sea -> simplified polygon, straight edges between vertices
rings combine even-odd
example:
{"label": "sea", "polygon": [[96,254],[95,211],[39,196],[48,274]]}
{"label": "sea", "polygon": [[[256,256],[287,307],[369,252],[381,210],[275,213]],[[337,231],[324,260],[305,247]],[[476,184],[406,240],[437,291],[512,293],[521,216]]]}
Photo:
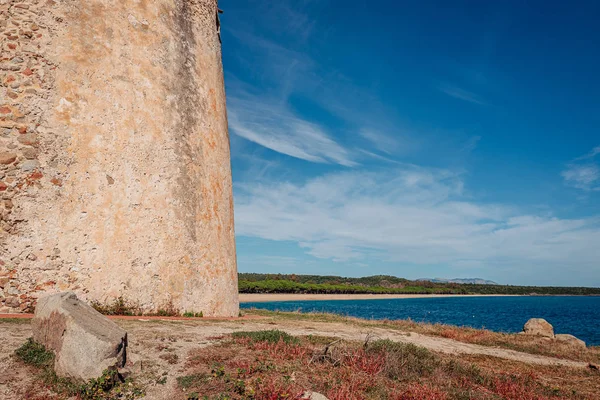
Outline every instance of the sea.
{"label": "sea", "polygon": [[497,296],[492,297],[453,297],[397,299],[350,300],[290,301],[250,303],[242,303],[240,308],[254,308],[283,311],[324,312],[369,319],[405,319],[433,323],[440,323],[486,329],[499,332],[513,333],[521,331],[526,321],[531,318],[544,318],[554,326],[555,333],[564,333],[571,334],[583,340],[589,345],[600,346],[600,296]]}

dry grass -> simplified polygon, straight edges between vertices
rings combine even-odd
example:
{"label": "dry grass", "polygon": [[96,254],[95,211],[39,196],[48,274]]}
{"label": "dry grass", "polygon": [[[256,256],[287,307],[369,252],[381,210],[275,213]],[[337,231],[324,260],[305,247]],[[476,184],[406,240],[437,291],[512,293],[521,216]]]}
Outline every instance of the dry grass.
{"label": "dry grass", "polygon": [[506,360],[482,355],[466,355],[461,357],[462,361],[473,363],[481,367],[481,369],[491,374],[496,374],[500,371],[504,373],[526,375],[532,376],[537,380],[542,383],[553,393],[557,394],[566,393],[572,398],[585,399],[596,399],[600,398],[600,372],[591,369],[571,368],[566,368],[558,366],[548,366],[534,365],[513,361]]}
{"label": "dry grass", "polygon": [[[364,399],[391,400],[511,399],[528,400],[561,399],[592,399],[584,392],[561,384],[563,378],[556,374],[552,368],[542,368],[543,373],[519,363],[509,363],[511,367],[503,368],[504,361],[494,359],[471,357],[471,359],[437,354],[417,346],[384,340],[360,343],[338,342],[323,347],[321,338],[307,337],[275,341],[276,330],[259,333],[238,334],[216,345],[196,350],[191,353],[183,375],[178,378],[178,398],[185,399],[297,399],[307,390],[322,393],[332,400],[360,400]],[[563,368],[574,379],[588,379],[590,385],[600,377],[595,371],[573,371]]]}
{"label": "dry grass", "polygon": [[333,322],[348,323],[365,327],[381,327],[406,332],[413,332],[431,336],[437,336],[451,339],[461,342],[493,347],[505,348],[522,352],[591,363],[600,364],[600,346],[589,346],[585,349],[570,345],[553,339],[533,336],[501,333],[487,330],[441,324],[431,324],[406,320],[368,320],[325,313],[275,312],[264,310],[255,309],[246,310],[247,314],[261,315],[278,319],[308,320],[322,322]]}

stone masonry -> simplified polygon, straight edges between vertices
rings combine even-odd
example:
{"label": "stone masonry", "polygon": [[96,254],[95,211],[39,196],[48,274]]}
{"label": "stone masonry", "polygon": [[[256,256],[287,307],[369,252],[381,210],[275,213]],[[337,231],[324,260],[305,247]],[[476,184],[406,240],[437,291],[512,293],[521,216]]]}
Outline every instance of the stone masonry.
{"label": "stone masonry", "polygon": [[0,0],[0,312],[30,312],[40,294],[72,290],[82,299],[108,303],[120,296],[148,313],[170,306],[181,312],[202,312],[207,316],[237,316],[238,308],[231,172],[220,42],[217,31],[217,0]]}

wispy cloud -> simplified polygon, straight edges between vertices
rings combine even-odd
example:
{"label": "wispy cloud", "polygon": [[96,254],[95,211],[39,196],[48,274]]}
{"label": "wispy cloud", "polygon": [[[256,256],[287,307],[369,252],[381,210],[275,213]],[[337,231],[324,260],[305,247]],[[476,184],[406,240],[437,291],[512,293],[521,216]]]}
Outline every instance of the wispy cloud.
{"label": "wispy cloud", "polygon": [[480,105],[484,105],[486,104],[481,98],[481,97],[472,92],[466,90],[451,84],[442,84],[437,88],[442,92],[451,97],[468,102]]}
{"label": "wispy cloud", "polygon": [[599,155],[600,153],[600,146],[596,146],[598,147],[593,148],[590,152],[582,156],[577,158],[576,160],[587,160],[595,158],[595,156]]}
{"label": "wispy cloud", "polygon": [[[314,162],[333,162],[346,166],[355,164],[349,150],[333,151],[339,155],[333,158],[317,155],[312,151],[306,151],[294,137],[284,138],[287,132],[305,131],[311,133],[309,140],[324,136],[332,140],[332,136],[325,134],[326,128],[323,124],[318,125],[292,112],[291,99],[299,97],[323,114],[329,114],[331,120],[339,121],[340,129],[346,137],[363,137],[368,151],[372,150],[398,156],[397,152],[405,152],[415,147],[415,143],[393,117],[394,111],[377,99],[369,89],[358,86],[338,71],[329,67],[325,68],[306,51],[306,46],[292,41],[289,47],[285,47],[247,26],[243,25],[227,28],[231,37],[243,45],[244,50],[234,56],[249,76],[244,77],[229,75],[226,80],[230,111],[230,124],[235,133],[254,142],[282,153]],[[295,15],[298,22],[298,29],[310,36],[312,27],[302,15],[303,7],[308,4],[312,6],[317,3],[304,1],[283,6],[273,6],[283,15]],[[278,112],[284,121],[277,135],[269,134],[278,124],[259,114],[268,114],[273,111]],[[253,93],[251,102],[246,101],[243,108],[235,106]],[[268,126],[260,130],[259,123],[266,122]],[[268,7],[267,15],[273,14],[275,10]],[[326,148],[332,149],[331,143],[324,143]],[[307,126],[297,121],[310,122]],[[354,143],[355,147],[364,147]],[[253,120],[246,120],[250,115]]]}
{"label": "wispy cloud", "polygon": [[270,101],[263,97],[259,98],[252,95],[237,93],[238,96],[230,96],[228,100],[228,106],[229,126],[233,133],[250,141],[282,154],[312,162],[321,163],[333,163],[349,167],[357,165],[347,150],[330,138],[318,124],[305,120],[297,116],[284,105],[277,101]]}
{"label": "wispy cloud", "polygon": [[600,166],[595,157],[600,154],[600,146],[597,146],[588,153],[575,159],[572,163],[568,164],[566,169],[561,174],[567,185],[586,191],[600,191]]}
{"label": "wispy cloud", "polygon": [[400,146],[399,141],[395,138],[388,134],[384,134],[380,132],[370,129],[363,129],[358,133],[364,138],[368,140],[371,144],[374,147],[378,150],[388,154],[392,154],[396,152]]}
{"label": "wispy cloud", "polygon": [[597,245],[600,241],[600,219],[596,217],[576,219],[563,219],[550,216],[522,213],[509,205],[477,204],[464,192],[462,175],[456,172],[405,165],[389,172],[381,173],[352,171],[327,175],[308,180],[301,184],[281,182],[268,182],[236,185],[236,231],[239,236],[258,237],[275,241],[295,241],[310,255],[337,261],[360,260],[375,252],[382,261],[430,265],[442,263],[459,266],[469,263],[491,268],[501,265],[528,266],[528,271],[541,271],[552,266],[576,265],[590,268],[597,265]]}

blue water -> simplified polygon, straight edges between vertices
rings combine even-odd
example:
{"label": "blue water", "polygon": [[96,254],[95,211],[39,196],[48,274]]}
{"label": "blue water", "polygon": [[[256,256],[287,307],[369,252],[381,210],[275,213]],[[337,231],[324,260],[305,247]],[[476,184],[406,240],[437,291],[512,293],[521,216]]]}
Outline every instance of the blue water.
{"label": "blue water", "polygon": [[434,323],[441,323],[487,329],[500,332],[519,332],[529,318],[544,318],[553,325],[556,333],[569,333],[585,341],[589,345],[600,345],[600,297],[554,296],[543,297],[531,296],[521,297],[461,297],[439,298],[400,299],[309,301],[297,301],[254,303],[242,303],[241,308],[258,308],[283,311],[325,312],[370,319],[406,319]]}

